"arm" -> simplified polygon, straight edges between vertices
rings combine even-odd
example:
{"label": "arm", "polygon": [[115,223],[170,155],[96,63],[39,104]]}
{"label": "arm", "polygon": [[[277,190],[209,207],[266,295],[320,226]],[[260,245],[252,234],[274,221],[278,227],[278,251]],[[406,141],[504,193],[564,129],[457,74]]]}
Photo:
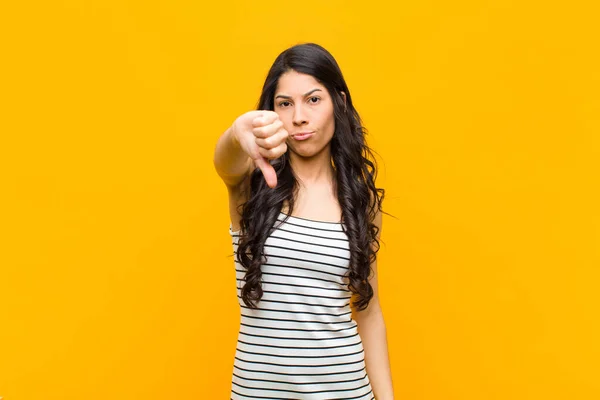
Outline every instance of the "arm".
{"label": "arm", "polygon": [[248,174],[252,166],[252,159],[244,152],[234,131],[233,125],[222,134],[217,143],[214,155],[214,165],[217,172],[228,188],[232,188],[238,186]]}
{"label": "arm", "polygon": [[230,128],[220,137],[215,149],[214,164],[216,171],[229,188],[234,188],[244,181],[250,171],[254,171],[254,164],[261,170],[269,187],[276,187],[277,179],[275,170],[267,160],[278,158],[287,151],[287,146],[285,142],[289,134],[283,127],[283,123],[276,112],[265,110],[259,110],[248,112],[238,117]]}
{"label": "arm", "polygon": [[[376,260],[371,264],[373,271],[373,275],[369,281],[372,285],[374,294],[367,308],[361,311],[353,310],[353,317],[356,321],[358,325],[358,330],[362,340],[365,353],[365,360],[367,372],[373,389],[376,400],[393,400],[394,398],[390,365],[388,351],[386,329],[384,318],[380,305],[378,295],[377,263]],[[379,229],[378,238],[381,232],[381,212],[378,213],[374,222]]]}
{"label": "arm", "polygon": [[233,231],[240,230],[240,221],[241,215],[239,214],[238,207],[245,202],[246,191],[249,184],[249,177],[252,171],[252,160],[244,151],[241,146],[234,127],[235,123],[223,133],[217,142],[214,154],[214,166],[218,174],[226,185],[228,193],[229,213]]}
{"label": "arm", "polygon": [[238,212],[238,207],[245,202],[249,185],[249,178],[255,167],[260,168],[269,187],[275,187],[277,182],[276,172],[267,159],[279,158],[287,149],[285,141],[288,135],[275,112],[262,110],[263,111],[250,111],[237,118],[230,128],[223,133],[216,144],[214,155],[214,166],[218,174],[226,185],[228,190],[230,216],[233,230],[239,229],[240,216]]}

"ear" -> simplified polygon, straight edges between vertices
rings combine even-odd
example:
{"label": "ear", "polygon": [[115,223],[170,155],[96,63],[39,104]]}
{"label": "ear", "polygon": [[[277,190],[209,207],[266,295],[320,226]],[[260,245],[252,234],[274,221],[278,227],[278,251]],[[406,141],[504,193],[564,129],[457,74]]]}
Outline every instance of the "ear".
{"label": "ear", "polygon": [[341,91],[340,90],[340,94],[343,99],[344,103],[344,107],[345,111],[347,109],[347,105],[346,96],[345,92]]}

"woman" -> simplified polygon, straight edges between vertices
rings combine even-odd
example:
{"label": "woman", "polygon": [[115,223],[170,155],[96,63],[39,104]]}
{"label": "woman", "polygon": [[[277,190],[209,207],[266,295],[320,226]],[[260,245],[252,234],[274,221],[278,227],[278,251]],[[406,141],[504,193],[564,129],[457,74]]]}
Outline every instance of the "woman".
{"label": "woman", "polygon": [[377,294],[376,254],[378,250],[384,189],[375,188],[376,164],[364,138],[365,132],[338,65],[330,53],[318,44],[308,43],[291,47],[280,54],[272,66],[265,81],[257,110],[242,114],[220,138],[215,149],[214,165],[227,187],[239,298],[242,317],[235,358],[231,392],[231,399],[393,399],[385,325]]}

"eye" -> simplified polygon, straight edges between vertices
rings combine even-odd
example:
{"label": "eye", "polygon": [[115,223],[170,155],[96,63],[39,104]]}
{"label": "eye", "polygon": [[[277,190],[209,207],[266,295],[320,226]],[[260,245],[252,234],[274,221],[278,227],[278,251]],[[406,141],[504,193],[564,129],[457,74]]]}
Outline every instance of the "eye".
{"label": "eye", "polygon": [[310,103],[315,104],[319,102],[320,98],[315,96],[314,96],[310,98],[309,97],[309,102],[312,102]]}
{"label": "eye", "polygon": [[290,102],[288,101],[283,101],[279,103],[279,106],[282,107],[287,107],[288,104],[289,106]]}

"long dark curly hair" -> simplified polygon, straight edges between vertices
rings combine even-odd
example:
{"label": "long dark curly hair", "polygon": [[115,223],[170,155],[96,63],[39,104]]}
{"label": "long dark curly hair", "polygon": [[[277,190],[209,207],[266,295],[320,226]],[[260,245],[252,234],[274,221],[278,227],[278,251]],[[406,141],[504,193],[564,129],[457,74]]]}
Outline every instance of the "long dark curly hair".
{"label": "long dark curly hair", "polygon": [[[365,309],[373,296],[373,289],[369,281],[372,270],[371,265],[379,248],[378,229],[373,223],[376,213],[380,211],[385,189],[376,188],[375,183],[377,168],[375,157],[365,141],[366,130],[362,125],[361,119],[352,102],[352,98],[337,62],[329,52],[318,44],[305,43],[296,45],[282,52],[275,60],[267,75],[257,108],[259,110],[274,110],[274,97],[278,81],[282,74],[291,70],[310,75],[326,87],[333,101],[335,129],[330,145],[337,197],[342,210],[342,227],[349,239],[350,260],[347,274],[349,290],[356,295],[353,305],[359,310]],[[247,307],[256,308],[263,294],[261,283],[262,274],[261,264],[266,261],[263,245],[275,228],[275,224],[285,202],[288,206],[286,221],[293,209],[298,187],[297,180],[289,162],[289,149],[283,156],[271,161],[277,175],[277,186],[273,189],[268,187],[260,169],[254,170],[250,178],[249,191],[246,195],[247,201],[241,205],[240,237],[238,243],[237,260],[245,269],[245,283],[241,291],[242,298]]]}

